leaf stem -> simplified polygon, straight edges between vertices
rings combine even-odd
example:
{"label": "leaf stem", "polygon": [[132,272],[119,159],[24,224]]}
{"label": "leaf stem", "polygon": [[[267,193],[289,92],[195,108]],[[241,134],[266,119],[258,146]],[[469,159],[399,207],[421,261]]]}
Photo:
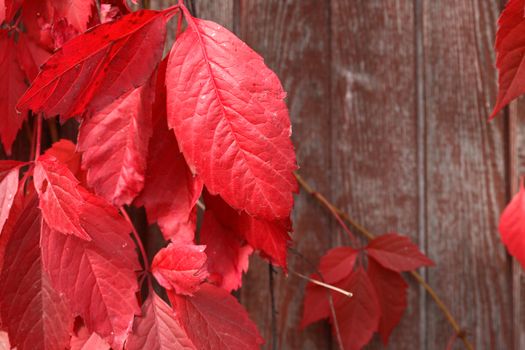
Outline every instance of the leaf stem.
{"label": "leaf stem", "polygon": [[309,277],[298,272],[292,271],[294,270],[289,270],[291,273],[312,283],[323,287],[339,293],[347,297],[351,297],[354,295],[350,292],[345,290],[329,284]]}
{"label": "leaf stem", "polygon": [[[375,235],[373,234],[343,211],[335,206],[324,197],[321,193],[317,192],[302,176],[295,172],[294,174],[300,186],[326,208],[329,210],[339,223],[343,220],[347,222],[357,230],[361,235],[370,240],[374,239]],[[437,294],[433,288],[427,283],[419,273],[415,271],[411,271],[410,273],[413,277],[426,291],[434,301],[452,327],[467,349],[471,350],[474,348],[467,338],[467,334],[459,325],[441,298]]]}
{"label": "leaf stem", "polygon": [[144,265],[144,272],[148,279],[148,283],[151,288],[151,279],[149,273],[150,269],[148,257],[145,250],[144,246],[140,237],[128,214],[123,206],[119,208],[124,218],[129,224],[131,226],[133,235],[136,241],[140,251]]}
{"label": "leaf stem", "polygon": [[40,114],[36,117],[36,121],[37,125],[35,132],[36,132],[36,140],[35,149],[34,160],[36,161],[39,156],[41,152],[41,146],[42,126],[42,115]]}

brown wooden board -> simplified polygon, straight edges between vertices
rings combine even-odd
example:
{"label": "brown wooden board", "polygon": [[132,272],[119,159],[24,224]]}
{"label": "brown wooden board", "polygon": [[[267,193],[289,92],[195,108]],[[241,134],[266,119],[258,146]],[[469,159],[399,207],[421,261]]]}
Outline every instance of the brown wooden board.
{"label": "brown wooden board", "polygon": [[[499,14],[499,1],[473,1],[442,0],[423,2],[423,45],[425,109],[425,130],[426,234],[426,249],[431,258],[436,260],[438,268],[428,270],[428,282],[436,289],[474,341],[477,349],[512,349],[512,310],[510,265],[497,232],[499,216],[506,203],[505,150],[506,145],[505,122],[502,118],[487,123],[496,92],[493,46],[496,20]],[[427,349],[443,349],[452,334],[450,328],[436,306],[427,298]]]}
{"label": "brown wooden board", "polygon": [[[287,100],[293,125],[293,138],[301,173],[321,191],[330,197],[331,142],[330,93],[330,49],[329,2],[311,0],[297,1],[267,0],[258,1],[242,0],[239,5],[240,37],[264,57],[267,65],[275,71],[282,80],[285,90],[289,92]],[[272,323],[271,298],[269,291],[268,264],[253,259],[251,268],[245,279],[241,299],[248,309],[251,315],[260,326],[267,341],[266,348],[293,349],[323,349],[331,347],[331,337],[326,324],[316,324],[302,331],[298,328],[301,316],[305,282],[291,275],[287,279],[282,272],[274,275],[274,286],[275,318]],[[318,259],[330,246],[333,235],[329,218],[321,207],[303,193],[296,197],[294,215],[294,249],[304,255],[311,263],[291,254],[288,262],[291,269],[306,274],[313,272],[311,264],[318,265]]]}
{"label": "brown wooden board", "polygon": [[[332,190],[336,204],[375,233],[399,232],[408,236],[415,242],[421,244],[418,230],[419,212],[422,204],[419,199],[418,135],[416,68],[414,1],[332,1],[332,100]],[[408,308],[400,325],[392,334],[390,349],[422,348],[424,337],[422,333],[424,311],[420,307],[420,289],[410,280]],[[332,235],[338,235],[335,229]]]}

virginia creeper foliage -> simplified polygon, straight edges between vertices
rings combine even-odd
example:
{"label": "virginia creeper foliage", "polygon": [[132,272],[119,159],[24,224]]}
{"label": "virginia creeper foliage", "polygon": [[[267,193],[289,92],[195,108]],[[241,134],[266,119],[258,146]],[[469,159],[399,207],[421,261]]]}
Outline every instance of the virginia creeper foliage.
{"label": "virginia creeper foliage", "polygon": [[[32,151],[23,161],[5,160],[0,162],[0,345],[20,349],[256,349],[264,342],[255,324],[230,292],[239,288],[253,251],[286,272],[294,191],[299,190],[293,172],[297,169],[284,91],[278,78],[266,65],[261,57],[233,34],[218,24],[193,17],[182,2],[163,11],[141,10],[132,13],[124,0],[0,0],[0,84],[5,90],[0,96],[0,139],[5,153],[10,157],[15,139],[25,136],[19,130],[26,124]],[[405,312],[407,285],[399,273],[433,264],[406,237],[389,233],[371,241],[366,247],[338,247],[326,253],[312,279],[324,281],[325,287],[312,283],[307,288],[302,326],[326,318],[339,329],[343,347],[354,350],[366,344],[377,330],[385,343]],[[143,207],[149,224],[158,226],[166,245],[149,257],[126,211]],[[56,120],[79,126],[76,141],[57,140],[47,149],[43,150],[43,120],[54,126]],[[165,48],[167,22],[175,15],[180,20],[172,50]],[[201,226],[197,233],[197,206],[203,210]],[[325,286],[353,292],[352,299]]]}
{"label": "virginia creeper foliage", "polygon": [[[24,122],[28,124],[33,154],[27,161],[0,160],[0,317],[3,343],[18,349],[253,349],[264,343],[255,325],[230,291],[240,288],[251,252],[258,251],[273,264],[286,268],[286,254],[291,226],[289,218],[297,185],[293,173],[297,167],[291,137],[291,127],[281,83],[258,54],[220,25],[192,17],[182,2],[163,11],[142,10],[131,12],[125,1],[65,0],[1,0],[0,5],[0,84],[5,90],[0,99],[0,140],[8,156]],[[128,207],[144,207],[149,223],[158,226],[167,244],[153,256],[147,257],[140,238],[127,213]],[[74,118],[78,126],[77,141],[59,140],[43,151],[42,120],[55,118],[63,123]],[[186,23],[184,32],[180,26],[173,47],[164,58],[167,22],[174,16]],[[200,232],[197,236],[197,203],[202,196],[206,207]]]}

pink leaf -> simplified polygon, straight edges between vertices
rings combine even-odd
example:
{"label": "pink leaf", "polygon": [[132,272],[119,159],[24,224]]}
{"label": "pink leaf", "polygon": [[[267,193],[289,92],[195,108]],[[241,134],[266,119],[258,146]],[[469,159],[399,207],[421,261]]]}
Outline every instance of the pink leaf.
{"label": "pink leaf", "polygon": [[9,156],[11,153],[11,147],[22,124],[26,118],[26,114],[21,114],[17,112],[16,107],[17,100],[21,97],[27,87],[25,81],[25,76],[17,60],[17,47],[12,36],[8,35],[8,30],[0,29],[0,84],[3,88],[0,98],[0,138],[6,152]]}
{"label": "pink leaf", "polygon": [[408,237],[399,235],[394,233],[382,235],[370,241],[366,249],[369,255],[382,265],[391,270],[399,272],[406,271],[411,271],[423,266],[432,266],[434,265],[433,261],[420,252],[418,247],[410,241]]}
{"label": "pink leaf", "polygon": [[264,341],[260,335],[255,324],[249,318],[247,313],[234,297],[224,290],[209,284],[203,284],[201,289],[192,297],[180,296],[170,292],[168,295],[179,320],[185,330],[197,348],[204,350],[208,349],[212,350],[217,349],[241,350],[258,349]]}
{"label": "pink leaf", "polygon": [[200,234],[200,243],[206,245],[206,254],[208,257],[208,270],[210,274],[209,280],[228,291],[238,289],[242,284],[242,273],[248,270],[249,257],[252,252],[252,248],[248,245],[243,245],[237,235],[218,221],[213,212],[206,210],[204,214],[203,222]]}
{"label": "pink leaf", "polygon": [[87,328],[83,327],[77,336],[72,336],[71,341],[71,350],[109,350],[110,348],[109,344],[96,333],[90,333]]}
{"label": "pink leaf", "polygon": [[377,263],[374,259],[369,259],[368,270],[368,276],[376,292],[381,310],[381,316],[378,329],[379,333],[384,344],[387,345],[389,337],[393,330],[399,323],[404,313],[407,306],[407,291],[408,285],[402,277],[400,273],[386,269],[381,265]]}
{"label": "pink leaf", "polygon": [[151,136],[151,109],[152,99],[150,86],[146,85],[126,93],[90,118],[83,121],[79,129],[78,144],[78,150],[84,152],[82,159],[82,166],[87,172],[88,185],[93,188],[97,194],[105,198],[116,206],[130,204],[143,187],[148,143]]}
{"label": "pink leaf", "polygon": [[4,327],[9,333],[12,346],[20,350],[29,349],[63,349],[67,347],[72,329],[74,317],[61,296],[50,284],[47,274],[44,272],[39,244],[41,223],[41,215],[37,205],[37,200],[33,196],[26,204],[12,228],[3,234],[0,238],[0,245],[4,251],[4,263],[0,273],[0,314]]}
{"label": "pink leaf", "polygon": [[184,11],[189,27],[175,42],[170,54],[166,76],[166,83],[168,95],[168,124],[175,132],[181,149],[190,167],[196,171],[212,194],[219,194],[232,206],[256,217],[271,220],[288,217],[293,204],[292,192],[298,189],[293,173],[296,168],[295,155],[290,139],[291,127],[287,109],[283,101],[285,94],[277,77],[264,63],[263,59],[229,31],[215,23],[194,18]]}
{"label": "pink leaf", "polygon": [[159,284],[168,290],[175,290],[176,293],[181,294],[192,295],[199,287],[208,275],[206,268],[206,255],[204,251],[206,247],[192,244],[174,243],[170,243],[166,248],[162,248],[155,256],[152,263],[151,269]]}
{"label": "pink leaf", "polygon": [[80,214],[81,224],[92,239],[89,243],[71,235],[66,236],[50,228],[47,224],[43,224],[41,241],[44,267],[49,274],[56,289],[65,294],[73,310],[83,318],[88,329],[98,333],[116,349],[120,350],[132,326],[134,315],[140,312],[135,295],[138,289],[136,276],[139,266],[134,244],[129,235],[131,227],[108,202],[81,189],[84,202]]}
{"label": "pink leaf", "polygon": [[73,116],[83,114],[86,110],[89,114],[100,110],[127,92],[146,83],[160,60],[164,44],[166,17],[163,12],[141,10],[123,17],[117,21],[96,26],[91,30],[72,39],[59,49],[44,65],[40,73],[18,103],[18,110],[30,109],[35,113],[44,113],[48,116],[61,115],[63,121]]}
{"label": "pink leaf", "polygon": [[142,316],[137,318],[131,335],[126,345],[126,350],[158,349],[161,350],[185,350],[196,349],[184,330],[177,322],[174,311],[159,297],[151,290],[150,294],[142,307]]}
{"label": "pink leaf", "polygon": [[19,169],[24,163],[16,161],[6,160],[0,160],[0,234],[9,215],[18,190],[19,176]]}

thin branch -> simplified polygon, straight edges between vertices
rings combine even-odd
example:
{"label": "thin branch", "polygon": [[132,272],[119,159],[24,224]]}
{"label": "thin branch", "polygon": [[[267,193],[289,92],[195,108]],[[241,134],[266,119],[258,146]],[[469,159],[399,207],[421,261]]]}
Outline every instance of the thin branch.
{"label": "thin branch", "polygon": [[275,350],[277,349],[277,320],[276,322],[277,316],[275,299],[274,290],[274,275],[273,277],[274,271],[273,266],[268,262],[269,276],[269,281],[271,309],[271,321],[272,343],[272,349]]}
{"label": "thin branch", "polygon": [[148,284],[151,286],[152,283],[149,274],[150,269],[148,257],[146,253],[146,251],[139,235],[128,214],[123,206],[119,208],[124,218],[129,224],[131,226],[133,235],[136,241],[142,256],[142,259],[144,263],[145,275],[147,275],[148,280]]}
{"label": "thin branch", "polygon": [[289,269],[289,272],[312,283],[323,287],[339,293],[347,297],[351,297],[354,295],[350,292],[345,290],[329,284],[309,277],[298,272]]}
{"label": "thin branch", "polygon": [[[329,289],[326,289],[327,296],[333,321],[333,324],[338,344],[340,350],[344,350],[344,346],[341,335],[337,317],[334,304],[332,295]],[[324,283],[324,279],[321,273],[313,262],[298,251],[291,247],[289,247],[289,251],[301,258],[304,261],[311,266],[311,267],[319,276]]]}
{"label": "thin branch", "polygon": [[[356,229],[363,236],[370,240],[374,239],[375,235],[373,234],[364,227],[354,220],[342,210],[336,207],[330,202],[323,195],[316,191],[308,184],[304,178],[296,172],[294,173],[297,180],[300,185],[305,191],[311,195],[334,215],[338,219],[343,219]],[[417,282],[424,288],[434,301],[442,312],[447,320],[453,328],[457,335],[462,341],[467,349],[471,350],[473,347],[467,338],[466,332],[461,328],[445,304],[433,289],[423,278],[417,271],[411,271],[410,273]]]}
{"label": "thin branch", "polygon": [[41,151],[41,147],[42,129],[42,119],[43,119],[42,115],[37,115],[36,118],[37,127],[36,128],[36,141],[34,158],[35,162],[36,160],[39,156]]}
{"label": "thin branch", "polygon": [[51,139],[52,143],[53,143],[57,142],[59,138],[59,134],[57,129],[56,120],[53,118],[47,120],[48,125]]}

